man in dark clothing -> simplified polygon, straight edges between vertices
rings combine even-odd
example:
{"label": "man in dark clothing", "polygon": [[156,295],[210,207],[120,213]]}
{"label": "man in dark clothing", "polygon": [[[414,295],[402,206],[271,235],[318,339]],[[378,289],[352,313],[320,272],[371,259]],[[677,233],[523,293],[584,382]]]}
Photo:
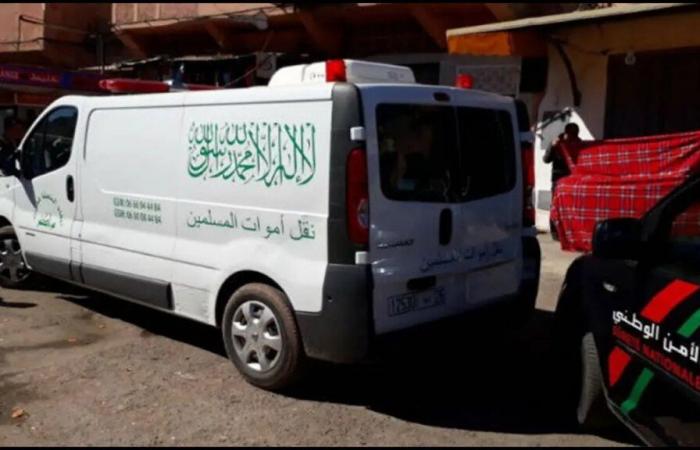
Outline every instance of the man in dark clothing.
{"label": "man in dark clothing", "polygon": [[25,132],[25,128],[22,122],[16,118],[11,116],[5,118],[4,125],[4,133],[2,137],[0,137],[0,171],[2,171],[2,176],[6,176],[13,175],[16,171],[14,162],[15,152]]}
{"label": "man in dark clothing", "polygon": [[554,194],[555,186],[559,179],[570,174],[568,166],[559,146],[560,142],[582,142],[578,135],[579,133],[579,127],[574,123],[570,123],[565,126],[564,133],[560,134],[550,145],[544,154],[543,161],[546,163],[552,163],[552,195]]}
{"label": "man in dark clothing", "polygon": [[[552,182],[551,193],[553,199],[555,190],[557,184],[560,179],[570,174],[570,170],[561,149],[559,146],[561,142],[582,142],[578,136],[579,132],[579,127],[574,123],[568,123],[565,127],[564,133],[560,134],[550,145],[545,152],[542,160],[546,163],[552,163],[552,173],[551,178]],[[559,240],[557,232],[553,222],[550,219],[550,229],[554,240]]]}

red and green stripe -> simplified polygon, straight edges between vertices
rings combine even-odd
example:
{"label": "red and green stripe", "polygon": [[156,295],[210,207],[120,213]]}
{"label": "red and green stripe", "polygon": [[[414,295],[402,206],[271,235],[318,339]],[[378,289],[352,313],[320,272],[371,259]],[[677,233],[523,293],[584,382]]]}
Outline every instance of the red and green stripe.
{"label": "red and green stripe", "polygon": [[[640,313],[646,319],[659,323],[663,321],[671,311],[700,289],[700,286],[680,280],[675,280],[656,294]],[[627,415],[638,406],[639,402],[654,376],[653,372],[645,367],[637,378],[627,399],[622,402],[621,407],[622,412]],[[700,327],[700,309],[698,309],[683,323],[677,331],[682,337],[690,338]],[[621,369],[616,367],[617,373],[610,369],[610,379],[612,387],[612,374],[616,375],[615,382],[619,379],[629,360],[627,360]]]}
{"label": "red and green stripe", "polygon": [[694,312],[678,330],[678,334],[684,337],[689,338],[695,333],[700,326],[700,308]]}

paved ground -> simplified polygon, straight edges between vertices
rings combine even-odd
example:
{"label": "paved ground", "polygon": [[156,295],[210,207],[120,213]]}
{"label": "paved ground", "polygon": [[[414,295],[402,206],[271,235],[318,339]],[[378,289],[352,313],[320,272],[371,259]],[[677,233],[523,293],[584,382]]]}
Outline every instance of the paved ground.
{"label": "paved ground", "polygon": [[504,334],[474,323],[432,339],[417,339],[387,347],[380,363],[357,366],[320,365],[307,383],[288,395],[271,394],[246,384],[226,358],[216,329],[57,283],[49,283],[40,291],[2,291],[0,305],[0,445],[470,445],[550,445],[557,446],[638,445],[637,441],[620,426],[600,435],[580,434],[570,422],[552,389],[549,325],[561,279],[574,255],[564,254],[547,236],[540,236],[544,252],[539,311],[523,331]]}

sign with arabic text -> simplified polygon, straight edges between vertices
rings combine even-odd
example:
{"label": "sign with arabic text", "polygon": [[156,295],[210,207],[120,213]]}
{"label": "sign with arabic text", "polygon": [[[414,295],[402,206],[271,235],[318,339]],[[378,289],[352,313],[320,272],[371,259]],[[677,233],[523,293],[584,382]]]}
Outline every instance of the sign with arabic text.
{"label": "sign with arabic text", "polygon": [[665,371],[681,380],[695,390],[700,390],[700,372],[698,368],[700,364],[700,345],[679,333],[663,332],[659,324],[646,320],[635,313],[630,315],[627,311],[620,311],[614,310],[612,314],[613,323],[612,334],[618,341],[630,348],[649,361],[656,364]]}
{"label": "sign with arabic text", "polygon": [[243,214],[231,211],[227,214],[217,216],[209,209],[206,214],[196,214],[190,210],[186,224],[190,229],[199,229],[212,227],[269,239],[274,236],[285,240],[289,239],[293,241],[308,240],[314,240],[316,236],[315,226],[309,218],[303,216],[299,217],[286,217],[281,213],[278,218],[273,219],[253,213]]}

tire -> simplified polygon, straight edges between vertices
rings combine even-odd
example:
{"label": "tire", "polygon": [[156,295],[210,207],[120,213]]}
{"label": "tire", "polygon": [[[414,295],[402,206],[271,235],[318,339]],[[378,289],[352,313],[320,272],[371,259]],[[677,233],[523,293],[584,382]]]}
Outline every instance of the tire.
{"label": "tire", "polygon": [[13,227],[10,225],[0,227],[0,286],[9,289],[25,289],[31,285],[36,276],[32,271],[27,268],[26,263],[20,249],[20,245]]}
{"label": "tire", "polygon": [[222,322],[223,339],[228,356],[246,380],[257,387],[273,391],[282,390],[292,385],[300,379],[306,367],[306,360],[299,331],[295,319],[294,314],[284,293],[278,289],[262,283],[250,283],[236,290],[230,298],[224,311]]}
{"label": "tire", "polygon": [[581,341],[580,352],[580,385],[578,402],[576,411],[577,415],[577,422],[583,429],[591,431],[602,429],[612,425],[614,422],[613,417],[607,406],[605,396],[603,390],[603,378],[600,368],[599,357],[594,339],[593,333],[587,332],[583,337]]}
{"label": "tire", "polygon": [[603,379],[600,367],[599,357],[593,334],[589,329],[581,303],[576,299],[577,285],[568,280],[564,283],[558,302],[554,325],[554,353],[553,361],[557,364],[558,384],[563,400],[563,408],[568,416],[586,431],[596,431],[615,424],[613,415],[608,409],[603,389]]}

